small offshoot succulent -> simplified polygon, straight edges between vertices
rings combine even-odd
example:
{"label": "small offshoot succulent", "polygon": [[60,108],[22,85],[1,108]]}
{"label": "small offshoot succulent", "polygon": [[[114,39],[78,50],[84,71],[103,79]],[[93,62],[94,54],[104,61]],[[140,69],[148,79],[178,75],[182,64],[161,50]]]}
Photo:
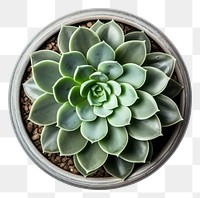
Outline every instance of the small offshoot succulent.
{"label": "small offshoot succulent", "polygon": [[59,153],[63,156],[73,156],[75,166],[82,175],[87,176],[96,171],[103,165],[107,172],[116,177],[123,179],[127,178],[131,174],[136,163],[147,163],[151,158],[153,151],[151,140],[162,135],[162,127],[167,127],[173,125],[182,120],[178,107],[171,98],[175,97],[183,87],[171,78],[175,67],[175,59],[171,55],[159,52],[151,53],[151,43],[149,39],[143,31],[135,31],[125,35],[119,25],[112,20],[106,23],[98,21],[90,28],[69,26],[62,26],[58,36],[58,44],[61,54],[48,50],[37,51],[31,54],[32,72],[33,76],[24,85],[24,90],[27,95],[33,102],[29,116],[29,120],[36,124],[44,126],[41,136],[41,141],[43,152],[52,153]]}

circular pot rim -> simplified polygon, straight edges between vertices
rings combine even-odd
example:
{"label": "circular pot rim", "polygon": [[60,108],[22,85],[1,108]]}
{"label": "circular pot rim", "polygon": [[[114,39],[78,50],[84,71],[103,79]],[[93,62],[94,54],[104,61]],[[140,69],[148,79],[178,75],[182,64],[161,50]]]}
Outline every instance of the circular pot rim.
{"label": "circular pot rim", "polygon": [[[88,9],[75,12],[64,16],[54,21],[37,34],[28,45],[27,45],[19,58],[15,68],[10,82],[9,95],[9,108],[12,124],[16,135],[20,143],[27,154],[42,170],[57,179],[68,184],[79,187],[93,189],[108,189],[120,187],[135,183],[145,178],[154,172],[159,168],[167,161],[177,148],[185,133],[189,121],[191,109],[191,87],[188,73],[184,63],[178,51],[166,36],[152,24],[141,18],[132,14],[118,10],[110,9]],[[96,19],[109,20],[113,19],[119,22],[144,30],[146,34],[158,43],[165,52],[174,56],[177,60],[175,69],[179,80],[185,87],[181,94],[180,106],[180,110],[184,118],[184,121],[177,124],[174,130],[177,131],[172,137],[163,150],[150,164],[145,164],[125,181],[113,177],[105,178],[87,178],[67,172],[50,162],[39,152],[30,139],[26,131],[21,117],[20,104],[20,98],[21,82],[26,68],[29,61],[29,55],[40,47],[45,41],[59,30],[62,24],[66,24],[69,25],[91,20],[98,20]]]}

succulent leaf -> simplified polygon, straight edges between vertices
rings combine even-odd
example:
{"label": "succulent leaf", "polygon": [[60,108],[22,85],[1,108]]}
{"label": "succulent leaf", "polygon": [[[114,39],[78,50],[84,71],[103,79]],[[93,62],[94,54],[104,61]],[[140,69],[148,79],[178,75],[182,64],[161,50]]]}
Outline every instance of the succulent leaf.
{"label": "succulent leaf", "polygon": [[75,107],[71,106],[69,102],[65,102],[59,109],[57,115],[57,126],[66,131],[73,131],[77,129],[78,129],[81,124],[81,121],[78,115],[77,115]]}
{"label": "succulent leaf", "polygon": [[103,103],[103,108],[110,110],[115,108],[118,107],[118,101],[116,96],[114,95],[116,94],[110,94],[112,95],[108,96],[108,100]]}
{"label": "succulent leaf", "polygon": [[115,51],[116,55],[116,59],[120,64],[133,63],[138,65],[142,65],[143,61],[144,62],[146,55],[146,50],[145,41],[128,41],[126,42],[121,44]]}
{"label": "succulent leaf", "polygon": [[82,53],[82,54],[86,56],[87,52],[89,49],[91,47],[96,44],[100,42],[100,40],[97,34],[91,30],[87,28],[81,27],[79,27],[73,34],[70,39],[69,43],[69,47],[70,51],[78,51]]}
{"label": "succulent leaf", "polygon": [[132,124],[126,127],[129,134],[129,135],[135,139],[143,141],[151,140],[156,138],[160,136],[162,136],[162,129],[161,124],[159,118],[155,115],[147,119],[143,120],[132,119],[131,123]]}
{"label": "succulent leaf", "polygon": [[105,23],[103,23],[99,20],[97,20],[91,27],[90,29],[94,31],[95,32],[96,32],[98,28],[104,24]]}
{"label": "succulent leaf", "polygon": [[159,111],[157,104],[153,97],[149,94],[147,92],[141,91],[138,90],[137,92],[139,99],[129,108],[131,109],[133,118],[140,120],[148,119],[149,118],[155,114],[155,113]]}
{"label": "succulent leaf", "polygon": [[74,86],[69,92],[68,96],[68,100],[71,105],[75,107],[76,106],[86,98],[83,98],[80,94],[80,86]]}
{"label": "succulent leaf", "polygon": [[126,161],[122,159],[119,157],[114,156],[110,155],[109,155],[107,160],[106,161],[104,165],[105,170],[111,175],[113,176],[124,180],[125,179],[132,173],[134,166],[134,164]]}
{"label": "succulent leaf", "polygon": [[99,145],[103,151],[104,151],[109,154],[119,156],[119,155],[125,148],[128,142],[128,135],[127,131],[125,127],[114,127],[110,125],[109,124],[108,131],[108,135],[107,133],[106,137],[99,141]]}
{"label": "succulent leaf", "polygon": [[44,91],[49,93],[53,93],[53,89],[52,88],[56,81],[61,77],[58,67],[58,63],[53,61],[47,60],[37,63],[37,64],[32,66],[33,76],[34,81],[37,86]]}
{"label": "succulent leaf", "polygon": [[99,71],[95,72],[94,73],[90,75],[90,79],[93,80],[97,81],[98,83],[98,81],[103,82],[107,82],[108,81],[108,77],[103,73]]}
{"label": "succulent leaf", "polygon": [[145,66],[144,69],[147,70],[147,75],[146,80],[144,84],[141,88],[143,90],[146,92],[147,92],[153,96],[155,96],[161,93],[166,87],[170,78],[163,72],[160,70],[156,68],[152,67]]}
{"label": "succulent leaf", "polygon": [[88,141],[81,135],[80,130],[81,129],[78,129],[74,131],[66,131],[61,129],[59,132],[57,140],[57,142],[60,153],[61,156],[72,155],[79,153],[80,151],[84,149],[87,144]]}
{"label": "succulent leaf", "polygon": [[97,67],[101,62],[110,60],[114,60],[115,58],[115,53],[113,49],[106,43],[104,41],[100,43],[98,43],[90,48],[87,53],[87,57],[88,63],[96,68],[97,68]]}
{"label": "succulent leaf", "polygon": [[45,126],[42,131],[41,136],[41,144],[43,152],[52,153],[58,153],[59,151],[57,143],[57,139],[58,135],[60,129],[54,125],[48,125],[50,126]]}
{"label": "succulent leaf", "polygon": [[123,65],[124,72],[123,73],[117,80],[118,82],[127,83],[131,84],[135,89],[137,89],[141,87],[144,83],[146,79],[146,70],[139,66],[135,64],[131,63],[126,63],[128,64]]}
{"label": "succulent leaf", "polygon": [[104,164],[108,156],[108,154],[103,151],[102,150],[97,143],[90,144],[88,143],[86,147],[80,152],[77,154],[77,158],[79,163],[83,168],[86,172],[87,173],[89,173],[95,170],[96,170]]}
{"label": "succulent leaf", "polygon": [[178,108],[176,104],[173,100],[168,97],[164,95],[161,94],[157,96],[156,95],[155,99],[157,103],[158,107],[160,110],[157,114],[161,122],[162,126],[163,127],[167,127],[175,124],[183,120],[183,119]]}
{"label": "succulent leaf", "polygon": [[176,59],[172,56],[168,54],[159,52],[153,52],[155,53],[151,53],[147,54],[145,61],[144,60],[143,66],[148,66],[155,67],[159,69],[164,72],[167,76],[171,77],[174,70],[175,66]]}
{"label": "succulent leaf", "polygon": [[40,125],[51,125],[55,123],[57,119],[56,118],[57,112],[61,105],[56,102],[53,96],[53,95],[45,93],[35,100],[28,118],[30,120],[34,123]]}
{"label": "succulent leaf", "polygon": [[99,117],[105,118],[112,114],[113,112],[113,110],[111,109],[106,109],[102,106],[94,106],[94,109],[93,110],[95,115],[97,115]]}
{"label": "succulent leaf", "polygon": [[56,62],[59,63],[61,56],[61,55],[56,52],[55,52],[51,50],[38,50],[40,51],[33,52],[31,55],[31,65],[34,65],[42,61],[47,60],[51,60]]}
{"label": "succulent leaf", "polygon": [[146,49],[147,53],[150,53],[151,51],[151,44],[150,40],[144,32],[145,31],[133,31],[135,32],[131,32],[125,35],[125,42],[127,41],[136,40],[145,41]]}
{"label": "succulent leaf", "polygon": [[23,85],[23,88],[25,93],[28,97],[30,99],[33,101],[37,99],[37,98],[43,94],[44,94],[44,93],[35,83],[33,79],[34,78],[32,78],[28,79]]}
{"label": "succulent leaf", "polygon": [[117,96],[119,96],[121,93],[121,88],[120,84],[115,81],[111,80],[106,83],[109,85],[109,86],[111,90],[111,93],[113,93]]}
{"label": "succulent leaf", "polygon": [[[112,20],[112,21],[109,22],[102,25],[98,28],[96,32],[99,37],[100,37],[101,41],[104,41],[114,49],[114,50],[120,45],[124,42],[124,34],[122,30],[119,25]],[[116,36],[113,36],[114,35]]]}
{"label": "succulent leaf", "polygon": [[72,35],[77,28],[78,27],[70,26],[62,26],[58,36],[58,46],[59,48],[62,53],[69,52],[69,42]]}
{"label": "succulent leaf", "polygon": [[71,51],[73,52],[69,52],[62,54],[62,55],[59,65],[59,70],[62,75],[65,76],[73,77],[74,75],[75,69],[76,71],[77,66],[86,65],[87,65],[87,61],[83,54],[79,52]]}
{"label": "succulent leaf", "polygon": [[111,94],[111,90],[107,83],[99,82],[96,83],[105,90],[108,95],[110,95]]}
{"label": "succulent leaf", "polygon": [[88,80],[84,82],[81,84],[80,93],[80,94],[82,97],[86,97],[87,96],[90,89],[96,82],[97,81],[92,80]]}
{"label": "succulent leaf", "polygon": [[87,98],[88,101],[90,105],[99,106],[101,106],[103,102],[107,100],[107,98],[105,90],[103,90],[102,93],[102,95],[98,97],[94,96],[95,95],[91,92],[93,91],[89,91]]}

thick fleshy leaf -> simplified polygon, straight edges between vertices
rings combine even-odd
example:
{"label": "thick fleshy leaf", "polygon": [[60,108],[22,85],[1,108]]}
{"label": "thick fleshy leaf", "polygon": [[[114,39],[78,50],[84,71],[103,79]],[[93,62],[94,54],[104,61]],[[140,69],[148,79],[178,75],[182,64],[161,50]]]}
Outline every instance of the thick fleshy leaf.
{"label": "thick fleshy leaf", "polygon": [[38,50],[40,51],[33,52],[31,55],[31,65],[34,65],[38,63],[39,62],[46,60],[51,60],[56,62],[59,63],[61,56],[61,55],[56,52],[55,52],[52,50]]}
{"label": "thick fleshy leaf", "polygon": [[104,108],[110,110],[108,109],[113,109],[117,107],[118,107],[118,103],[117,98],[115,95],[116,94],[110,94],[112,95],[108,96],[108,100],[104,102],[103,107]]}
{"label": "thick fleshy leaf", "polygon": [[64,53],[69,51],[69,41],[72,35],[77,28],[78,27],[70,26],[62,26],[58,36],[58,45],[61,52]]}
{"label": "thick fleshy leaf", "polygon": [[68,77],[63,77],[61,78],[54,84],[53,89],[53,93],[55,98],[58,103],[63,103],[67,101],[68,101],[68,97],[69,91],[70,91],[72,87],[77,86],[77,84],[72,78]]}
{"label": "thick fleshy leaf", "polygon": [[148,119],[149,118],[155,114],[155,113],[159,111],[158,107],[155,100],[154,99],[151,95],[146,92],[137,90],[137,93],[139,98],[130,108],[132,112],[132,116],[137,119],[140,120]]}
{"label": "thick fleshy leaf", "polygon": [[125,106],[129,106],[133,105],[138,98],[137,94],[135,90],[130,84],[126,83],[121,83],[121,91],[122,89],[120,96],[119,95],[118,99],[120,103],[121,104]]}
{"label": "thick fleshy leaf", "polygon": [[91,27],[90,29],[94,31],[95,32],[96,32],[98,28],[104,24],[105,23],[103,23],[99,20],[97,20]]}
{"label": "thick fleshy leaf", "polygon": [[107,100],[107,97],[104,89],[102,92],[102,95],[99,97],[94,96],[92,93],[92,91],[89,91],[87,98],[88,101],[90,105],[99,106],[101,106],[103,102]]}
{"label": "thick fleshy leaf", "polygon": [[111,94],[111,90],[107,83],[99,82],[96,83],[103,88],[107,93],[109,96]]}
{"label": "thick fleshy leaf", "polygon": [[148,66],[155,67],[159,69],[164,72],[167,76],[171,77],[173,73],[175,66],[176,59],[172,56],[168,54],[159,52],[153,52],[155,53],[151,53],[147,54],[146,58],[143,64],[143,66]]}
{"label": "thick fleshy leaf", "polygon": [[123,65],[124,72],[123,73],[117,80],[118,82],[127,83],[131,84],[135,89],[137,89],[141,87],[144,83],[146,79],[146,70],[141,67],[137,65],[132,63],[128,63],[128,64]]}
{"label": "thick fleshy leaf", "polygon": [[127,130],[130,136],[138,140],[145,141],[154,139],[160,136],[162,136],[162,129],[161,124],[159,118],[155,115],[147,119],[143,120],[132,119],[131,124],[132,125],[127,126]]}
{"label": "thick fleshy leaf", "polygon": [[28,79],[23,85],[23,88],[25,93],[28,97],[30,99],[33,101],[35,100],[44,93],[35,83],[33,79],[34,78],[32,78]]}
{"label": "thick fleshy leaf", "polygon": [[97,116],[95,115],[93,111],[93,107],[89,105],[88,101],[86,100],[83,101],[77,105],[76,110],[77,113],[80,119],[84,121],[91,121],[95,120]]}
{"label": "thick fleshy leaf", "polygon": [[77,66],[86,65],[87,63],[87,61],[83,54],[77,51],[71,51],[73,52],[69,52],[62,54],[62,55],[59,65],[59,69],[60,73],[64,76],[68,76],[73,77],[74,75],[75,69],[76,71]]}
{"label": "thick fleshy leaf", "polygon": [[134,163],[145,163],[149,152],[149,145],[148,141],[143,141],[137,140],[133,138],[130,137],[128,143],[126,147],[120,155],[120,157],[126,161]]}
{"label": "thick fleshy leaf", "polygon": [[98,82],[100,81],[101,82],[107,82],[108,81],[108,77],[103,73],[99,71],[95,72],[94,73],[90,75],[90,79],[94,80]]}
{"label": "thick fleshy leaf", "polygon": [[76,106],[81,102],[86,99],[80,95],[80,86],[74,86],[70,91],[68,95],[68,99],[70,103],[72,106]]}
{"label": "thick fleshy leaf", "polygon": [[153,96],[160,94],[165,88],[167,85],[170,78],[163,72],[162,71],[158,69],[153,67],[148,67],[146,66],[144,67],[143,68],[148,71],[147,72],[146,80],[144,84],[141,88],[143,90],[146,92],[147,92]]}
{"label": "thick fleshy leaf", "polygon": [[96,142],[104,138],[108,132],[108,127],[107,120],[104,118],[99,118],[99,117],[95,120],[90,122],[84,121],[82,122],[80,130],[81,130],[81,135],[82,133],[83,137],[90,141],[92,143]]}
{"label": "thick fleshy leaf", "polygon": [[107,76],[110,80],[114,80],[121,76],[123,73],[123,68],[118,62],[114,61],[103,61],[105,62],[101,62],[98,66],[98,71],[100,71],[107,75]]}
{"label": "thick fleshy leaf", "polygon": [[107,160],[106,161],[104,165],[105,170],[111,175],[118,178],[122,179],[126,179],[132,172],[134,167],[134,164],[130,162],[128,162],[124,160],[119,157],[114,156],[110,155],[109,155]]}
{"label": "thick fleshy leaf", "polygon": [[131,112],[129,108],[124,106],[120,106],[114,110],[113,114],[112,114],[107,118],[109,123],[113,126],[118,127],[122,127],[130,124],[131,118],[132,117]]}
{"label": "thick fleshy leaf", "polygon": [[121,88],[120,84],[115,81],[111,80],[107,82],[107,83],[111,89],[111,92],[115,94],[117,96],[119,96],[121,93]]}
{"label": "thick fleshy leaf", "polygon": [[45,126],[42,131],[41,136],[41,144],[43,152],[52,153],[58,153],[59,151],[57,144],[57,140],[58,134],[60,129],[54,125],[48,125],[50,126]]}
{"label": "thick fleshy leaf", "polygon": [[97,67],[100,63],[104,61],[109,61],[107,60],[111,61],[115,59],[115,53],[113,49],[106,43],[104,41],[100,43],[98,43],[90,48],[87,53],[87,57],[88,63],[96,68],[97,68]]}
{"label": "thick fleshy leaf", "polygon": [[96,33],[89,29],[84,27],[79,27],[73,34],[70,39],[69,46],[70,51],[78,51],[82,53],[82,54],[86,56],[87,52],[89,49],[91,47],[96,44],[100,42],[100,39]]}
{"label": "thick fleshy leaf", "polygon": [[42,125],[50,125],[56,123],[56,120],[57,112],[61,105],[56,102],[53,95],[49,94],[44,94],[35,100],[32,106],[28,119],[35,123],[35,124]]}
{"label": "thick fleshy leaf", "polygon": [[164,95],[161,94],[157,96],[156,95],[155,99],[157,103],[159,110],[160,110],[157,114],[160,120],[163,127],[167,127],[175,124],[183,120],[183,119],[178,108],[176,104],[173,100],[168,97]]}
{"label": "thick fleshy leaf", "polygon": [[145,41],[145,42],[147,53],[150,53],[151,49],[151,44],[150,40],[144,32],[145,31],[133,31],[135,32],[131,32],[125,35],[125,41],[137,40],[144,41]]}
{"label": "thick fleshy leaf", "polygon": [[87,145],[81,152],[77,154],[77,157],[78,161],[83,168],[84,170],[85,168],[86,173],[88,173],[97,169],[102,166],[105,162],[108,156],[108,154],[103,151],[102,150],[99,146],[98,143],[93,143],[95,144],[87,144]]}
{"label": "thick fleshy leaf", "polygon": [[39,87],[41,89],[46,92],[50,93],[54,93],[53,92],[52,88],[55,83],[61,76],[60,71],[59,73],[58,63],[53,61],[49,61],[45,60],[47,61],[42,61],[33,66],[32,65],[33,77],[34,81]]}
{"label": "thick fleshy leaf", "polygon": [[76,111],[75,107],[71,106],[69,102],[67,102],[63,104],[58,111],[57,116],[57,125],[62,129],[68,131],[73,131],[80,127],[82,121],[80,119],[76,112]]}
{"label": "thick fleshy leaf", "polygon": [[100,141],[99,140],[99,145],[103,151],[104,151],[109,154],[119,156],[119,154],[123,151],[126,146],[128,142],[128,135],[127,131],[125,127],[114,127],[109,125],[108,129],[108,133],[105,138]]}
{"label": "thick fleshy leaf", "polygon": [[80,93],[81,96],[86,97],[87,96],[89,91],[91,88],[96,82],[97,81],[92,80],[88,80],[86,81],[81,84]]}
{"label": "thick fleshy leaf", "polygon": [[86,81],[89,80],[89,76],[94,72],[95,72],[95,68],[93,66],[87,65],[81,65],[83,66],[78,66],[75,71],[74,74],[74,80],[79,83],[81,84]]}
{"label": "thick fleshy leaf", "polygon": [[62,156],[66,156],[73,155],[78,153],[82,150],[83,150],[86,145],[88,141],[81,135],[80,129],[78,129],[74,131],[66,131],[61,129],[59,132],[57,142],[61,157]]}
{"label": "thick fleshy leaf", "polygon": [[133,63],[138,65],[142,65],[143,61],[144,62],[146,55],[146,50],[145,41],[128,41],[122,44],[117,48],[115,52],[116,54],[116,59],[120,64]]}
{"label": "thick fleshy leaf", "polygon": [[94,109],[93,110],[95,114],[96,115],[100,117],[105,118],[113,113],[113,110],[111,109],[106,109],[102,106],[94,106]]}
{"label": "thick fleshy leaf", "polygon": [[170,79],[167,86],[162,93],[163,94],[169,97],[169,98],[173,98],[175,97],[182,91],[183,87],[183,85],[182,87],[179,83],[172,79]]}
{"label": "thick fleshy leaf", "polygon": [[102,41],[104,41],[111,46],[114,50],[124,42],[124,35],[123,31],[119,25],[112,20],[112,21],[109,22],[99,27],[96,32]]}

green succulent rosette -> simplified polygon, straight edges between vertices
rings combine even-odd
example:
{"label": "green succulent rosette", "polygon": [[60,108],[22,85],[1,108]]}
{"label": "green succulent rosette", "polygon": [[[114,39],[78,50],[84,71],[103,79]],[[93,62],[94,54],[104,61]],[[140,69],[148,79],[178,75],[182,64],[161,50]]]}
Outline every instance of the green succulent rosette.
{"label": "green succulent rosette", "polygon": [[162,127],[167,127],[175,124],[183,119],[176,104],[172,99],[182,90],[182,86],[177,82],[171,78],[175,67],[175,59],[171,55],[159,52],[151,53],[151,43],[149,39],[143,31],[137,31],[129,33],[125,35],[119,25],[113,21],[105,23],[98,21],[89,29],[84,27],[62,26],[58,36],[58,44],[61,54],[48,50],[42,50],[34,52],[31,56],[32,70],[33,77],[23,84],[26,95],[34,102],[29,115],[29,120],[36,124],[44,126],[41,136],[41,143],[44,152],[51,153],[59,153],[63,156],[73,156],[75,165],[81,174],[87,176],[96,171],[103,165],[107,172],[116,177],[123,179],[127,178],[131,173],[136,163],[144,163],[149,162],[153,152],[151,140],[162,135]]}

